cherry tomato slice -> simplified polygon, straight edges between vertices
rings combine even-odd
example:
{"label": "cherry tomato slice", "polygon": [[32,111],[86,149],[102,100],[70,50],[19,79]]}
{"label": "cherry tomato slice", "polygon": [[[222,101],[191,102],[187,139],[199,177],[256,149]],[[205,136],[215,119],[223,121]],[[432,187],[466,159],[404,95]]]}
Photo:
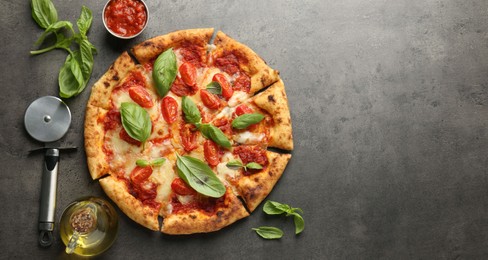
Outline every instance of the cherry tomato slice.
{"label": "cherry tomato slice", "polygon": [[175,122],[177,118],[178,114],[178,106],[177,101],[173,98],[169,96],[167,96],[162,99],[161,105],[161,109],[164,120],[169,124],[171,124]]}
{"label": "cherry tomato slice", "polygon": [[137,186],[138,186],[147,180],[152,173],[153,171],[152,167],[149,166],[145,167],[136,166],[132,171],[130,175],[130,178],[132,182],[133,183]]}
{"label": "cherry tomato slice", "polygon": [[209,165],[214,166],[218,165],[220,161],[219,156],[218,147],[214,142],[210,140],[206,140],[204,143],[204,156]]}
{"label": "cherry tomato slice", "polygon": [[215,109],[219,108],[220,104],[220,100],[219,99],[216,95],[211,93],[206,90],[202,89],[201,91],[200,89],[200,96],[202,101],[205,106],[211,109]]}
{"label": "cherry tomato slice", "polygon": [[183,147],[186,152],[190,152],[195,149],[197,148],[197,142],[198,132],[196,131],[192,131],[193,125],[189,124],[183,124],[180,128],[180,135]]}
{"label": "cherry tomato slice", "polygon": [[133,138],[126,132],[124,128],[123,127],[119,133],[119,137],[123,140],[130,144],[138,146],[142,145],[141,144],[141,142]]}
{"label": "cherry tomato slice", "polygon": [[244,104],[240,104],[242,105],[237,106],[235,112],[237,116],[241,116],[240,115],[253,113],[254,111],[246,105]]}
{"label": "cherry tomato slice", "polygon": [[179,195],[192,195],[196,193],[194,189],[192,188],[180,178],[175,178],[171,184],[171,187],[174,192]]}
{"label": "cherry tomato slice", "polygon": [[133,100],[142,107],[149,108],[153,106],[153,102],[150,95],[144,88],[135,86],[129,88],[129,94],[132,100]]}
{"label": "cherry tomato slice", "polygon": [[219,83],[222,89],[222,96],[227,100],[228,100],[232,97],[233,93],[233,90],[227,79],[224,74],[220,73],[218,73],[213,76],[212,81],[215,81]]}
{"label": "cherry tomato slice", "polygon": [[196,84],[197,71],[194,65],[188,62],[184,62],[179,68],[179,70],[181,77],[181,78],[186,85],[191,86],[195,86]]}

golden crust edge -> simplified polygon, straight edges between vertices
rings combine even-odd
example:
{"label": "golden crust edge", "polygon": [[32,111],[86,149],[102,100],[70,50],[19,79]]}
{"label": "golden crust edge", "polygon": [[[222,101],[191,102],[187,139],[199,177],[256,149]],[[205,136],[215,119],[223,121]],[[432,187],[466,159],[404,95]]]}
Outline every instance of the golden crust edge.
{"label": "golden crust edge", "polygon": [[241,219],[249,216],[249,214],[241,202],[232,192],[230,188],[228,188],[225,195],[227,200],[226,207],[222,208],[222,214],[217,213],[210,216],[198,211],[195,211],[189,214],[186,213],[182,214],[170,214],[163,219],[163,224],[161,230],[162,233],[173,235],[180,235],[198,233],[204,233],[216,231],[228,226]]}
{"label": "golden crust edge", "polygon": [[202,45],[206,46],[209,42],[214,32],[214,28],[197,28],[195,29],[179,30],[163,35],[157,36],[142,42],[132,48],[131,51],[135,58],[142,64],[146,63],[158,57],[162,52],[171,47],[173,47],[179,43],[186,40],[191,41],[201,41]]}
{"label": "golden crust edge", "polygon": [[272,116],[274,123],[273,127],[270,128],[270,134],[269,147],[278,148],[291,151],[294,147],[293,142],[292,126],[289,106],[284,84],[281,79],[262,92],[257,94],[252,99],[257,106],[266,111]]}
{"label": "golden crust edge", "polygon": [[246,205],[250,212],[253,212],[266,197],[267,197],[281,177],[288,163],[291,158],[291,154],[281,154],[269,151],[267,151],[267,154],[269,162],[269,166],[265,169],[257,173],[247,176],[242,177],[238,182],[236,186],[237,191],[246,203]]}
{"label": "golden crust edge", "polygon": [[105,109],[101,108],[88,104],[86,108],[85,115],[84,138],[84,144],[88,167],[91,176],[94,180],[104,176],[104,175],[108,174],[108,169],[106,161],[106,156],[103,151],[104,133],[103,125],[97,122],[100,115],[107,112]]}
{"label": "golden crust edge", "polygon": [[255,52],[251,48],[244,44],[239,42],[227,35],[221,31],[218,31],[215,38],[214,43],[216,47],[216,51],[220,51],[217,49],[220,47],[224,50],[236,50],[243,54],[248,60],[251,71],[247,71],[251,76],[251,88],[250,93],[253,94],[279,80],[279,71],[275,70],[266,64],[266,62]]}
{"label": "golden crust edge", "polygon": [[123,183],[117,180],[112,176],[108,176],[104,178],[99,180],[101,186],[107,195],[111,200],[115,202],[120,209],[130,218],[137,223],[149,229],[156,231],[159,229],[158,211],[144,205],[138,200],[128,193],[127,189]]}

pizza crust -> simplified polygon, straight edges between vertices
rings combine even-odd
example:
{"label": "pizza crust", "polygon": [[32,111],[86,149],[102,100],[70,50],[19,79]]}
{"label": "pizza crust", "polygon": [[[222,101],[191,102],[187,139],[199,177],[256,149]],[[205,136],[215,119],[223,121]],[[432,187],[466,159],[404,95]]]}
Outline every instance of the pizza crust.
{"label": "pizza crust", "polygon": [[90,105],[103,108],[107,110],[110,109],[110,98],[113,88],[117,86],[121,81],[128,73],[137,66],[127,52],[125,52],[118,57],[116,61],[112,64],[108,70],[93,86],[91,90],[91,94],[88,103]]}
{"label": "pizza crust", "polygon": [[178,44],[186,41],[203,47],[206,47],[210,40],[213,34],[214,30],[213,28],[203,28],[199,29],[193,29],[176,31],[165,35],[155,37],[145,41],[137,45],[131,49],[131,51],[135,58],[142,64],[150,62],[154,60],[164,51],[172,47],[178,46]]}
{"label": "pizza crust", "polygon": [[277,81],[279,78],[279,72],[268,66],[264,60],[260,57],[251,49],[245,45],[233,39],[219,30],[214,41],[215,49],[211,54],[212,57],[218,57],[226,52],[233,51],[237,52],[248,60],[248,66],[241,66],[241,69],[251,77],[251,86],[250,93],[253,94]]}
{"label": "pizza crust", "polygon": [[159,229],[158,215],[158,211],[145,205],[134,197],[128,193],[127,188],[123,182],[119,181],[112,176],[108,176],[104,178],[99,180],[101,186],[105,192],[118,206],[129,218],[149,229],[156,231]]}
{"label": "pizza crust", "polygon": [[236,187],[237,191],[246,203],[247,208],[252,212],[256,209],[259,204],[266,198],[282,175],[291,156],[291,154],[281,154],[269,151],[267,151],[267,155],[269,163],[268,167],[261,171],[248,176],[242,176],[237,182]]}
{"label": "pizza crust", "polygon": [[164,218],[161,230],[162,233],[176,235],[198,233],[203,233],[216,231],[231,224],[240,219],[249,216],[249,214],[238,198],[232,193],[231,189],[228,188],[225,195],[224,207],[217,210],[216,214],[210,215],[205,214],[199,210],[195,210],[179,214],[170,214]]}
{"label": "pizza crust", "polygon": [[107,113],[105,109],[88,104],[85,113],[85,120],[84,137],[85,149],[87,160],[88,168],[91,175],[92,179],[97,179],[107,174],[109,170],[108,168],[106,156],[103,151],[104,135],[105,131],[102,124],[98,121],[99,117]]}
{"label": "pizza crust", "polygon": [[270,129],[269,147],[273,147],[288,150],[293,150],[293,143],[291,119],[287,96],[286,94],[284,85],[281,79],[272,85],[264,91],[253,97],[253,101],[257,106],[266,111],[272,116],[274,124]]}

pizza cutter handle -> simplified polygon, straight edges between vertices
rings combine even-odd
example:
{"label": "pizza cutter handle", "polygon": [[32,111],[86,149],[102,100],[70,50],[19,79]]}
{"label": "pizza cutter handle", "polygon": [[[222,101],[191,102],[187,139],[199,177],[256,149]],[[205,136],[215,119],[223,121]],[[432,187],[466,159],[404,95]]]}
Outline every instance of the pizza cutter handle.
{"label": "pizza cutter handle", "polygon": [[40,208],[39,219],[39,229],[40,233],[39,238],[39,244],[44,247],[50,246],[53,241],[54,220],[56,200],[57,182],[59,155],[59,150],[50,148],[45,151],[44,164],[42,176]]}

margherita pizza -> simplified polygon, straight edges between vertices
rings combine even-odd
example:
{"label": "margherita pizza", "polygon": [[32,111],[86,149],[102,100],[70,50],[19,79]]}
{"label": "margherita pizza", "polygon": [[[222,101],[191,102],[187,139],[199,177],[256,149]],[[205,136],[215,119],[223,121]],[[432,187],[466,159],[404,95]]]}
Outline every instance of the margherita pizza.
{"label": "margherita pizza", "polygon": [[[291,120],[285,89],[277,71],[271,68],[252,50],[219,31],[211,44],[214,29],[194,29],[175,32],[148,40],[123,53],[93,87],[86,109],[85,126],[85,146],[90,174],[93,179],[98,179],[105,192],[127,216],[147,228],[169,234],[186,234],[216,231],[250,214],[271,191],[285,169],[292,154],[269,151],[270,146],[287,152],[293,149]],[[159,215],[164,219],[160,228]]]}

